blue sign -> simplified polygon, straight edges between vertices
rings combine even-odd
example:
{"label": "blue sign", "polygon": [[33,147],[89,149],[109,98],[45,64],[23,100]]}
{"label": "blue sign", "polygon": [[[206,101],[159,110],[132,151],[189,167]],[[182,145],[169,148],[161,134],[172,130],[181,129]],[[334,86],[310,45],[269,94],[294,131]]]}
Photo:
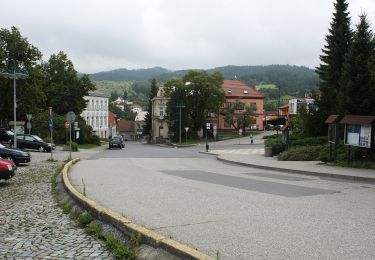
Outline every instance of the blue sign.
{"label": "blue sign", "polygon": [[51,131],[53,128],[53,119],[49,119],[48,125]]}

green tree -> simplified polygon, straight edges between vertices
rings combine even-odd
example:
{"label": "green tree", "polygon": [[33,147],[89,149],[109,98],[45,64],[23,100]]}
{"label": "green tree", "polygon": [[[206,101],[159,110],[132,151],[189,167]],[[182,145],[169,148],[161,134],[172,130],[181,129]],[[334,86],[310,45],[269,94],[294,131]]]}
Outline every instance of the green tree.
{"label": "green tree", "polygon": [[84,75],[80,78],[79,78],[72,62],[68,59],[66,54],[62,51],[57,54],[52,54],[45,66],[45,71],[47,80],[43,88],[47,98],[47,106],[51,106],[57,114],[64,115],[70,111],[80,114],[86,106],[86,101],[82,98],[87,95],[90,90],[95,90],[95,86],[91,81],[88,75]]}
{"label": "green tree", "polygon": [[[173,128],[177,121],[179,122],[179,109],[176,105],[183,105],[185,106],[184,110],[186,114],[186,120],[185,124],[191,127],[193,136],[196,136],[198,131],[202,129],[207,119],[207,115],[210,113],[218,114],[220,105],[225,101],[225,95],[222,88],[223,80],[223,76],[220,72],[216,72],[209,74],[204,71],[190,71],[180,80],[171,81],[166,84],[167,88],[167,93],[171,98],[167,108],[169,121]],[[174,131],[175,137],[179,132]]]}
{"label": "green tree", "polygon": [[[11,30],[4,29],[0,29],[0,73],[13,73],[14,71],[23,73],[29,76],[25,79],[17,79],[17,119],[19,120],[25,118],[27,113],[35,113],[39,107],[43,106],[45,102],[45,97],[40,87],[45,79],[40,65],[42,55],[39,50],[25,39],[16,27],[12,27]],[[13,79],[7,78],[0,76],[0,91],[1,95],[0,110],[0,118],[3,120],[2,123],[14,120],[13,119]]]}
{"label": "green tree", "polygon": [[154,80],[153,78],[151,81],[151,86],[149,96],[147,112],[145,119],[144,133],[145,135],[149,135],[151,134],[152,124],[152,102],[151,100],[157,95],[158,89],[155,78]]}
{"label": "green tree", "polygon": [[341,114],[370,115],[370,114],[375,115],[375,110],[374,106],[375,102],[375,86],[371,78],[373,72],[371,69],[375,48],[373,38],[373,34],[367,21],[366,15],[360,15],[360,21],[356,29],[351,47],[345,61],[342,77],[340,81],[342,88],[338,101],[339,99],[340,110]]}
{"label": "green tree", "polygon": [[329,33],[326,37],[326,44],[322,50],[323,54],[320,56],[321,64],[316,70],[320,79],[320,86],[321,96],[318,102],[319,109],[321,110],[322,123],[330,114],[335,114],[338,112],[336,104],[337,104],[338,93],[340,92],[340,84],[339,84],[341,77],[346,54],[348,53],[351,41],[352,33],[350,27],[350,18],[348,10],[348,4],[346,0],[336,0],[335,6],[335,10],[329,31]]}

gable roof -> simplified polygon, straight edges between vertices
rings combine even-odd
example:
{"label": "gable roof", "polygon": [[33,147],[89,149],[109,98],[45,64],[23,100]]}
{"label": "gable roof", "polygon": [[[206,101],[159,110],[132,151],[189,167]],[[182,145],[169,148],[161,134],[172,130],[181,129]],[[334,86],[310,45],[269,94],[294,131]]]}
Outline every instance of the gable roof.
{"label": "gable roof", "polygon": [[370,125],[375,122],[375,116],[367,116],[351,115],[347,115],[339,122],[342,124],[355,124],[366,125]]}
{"label": "gable roof", "polygon": [[237,80],[224,80],[223,84],[222,86],[225,92],[225,96],[228,97],[233,97],[252,98],[259,98],[263,99],[264,95],[257,91],[251,86],[241,81]]}
{"label": "gable roof", "polygon": [[118,130],[121,132],[134,132],[134,121],[124,120],[126,119],[120,119],[118,122]]}

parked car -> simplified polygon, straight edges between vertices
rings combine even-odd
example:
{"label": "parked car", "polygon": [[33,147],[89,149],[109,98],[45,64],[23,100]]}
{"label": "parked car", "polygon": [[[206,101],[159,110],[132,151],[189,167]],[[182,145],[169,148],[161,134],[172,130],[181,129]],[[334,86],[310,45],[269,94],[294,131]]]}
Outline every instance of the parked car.
{"label": "parked car", "polygon": [[4,179],[6,180],[12,178],[16,173],[17,168],[14,162],[12,161],[7,160],[3,159],[0,159],[0,179]]}
{"label": "parked car", "polygon": [[265,126],[265,130],[270,131],[274,130],[274,125],[270,124],[268,124]]}
{"label": "parked car", "polygon": [[121,149],[123,148],[122,143],[123,145],[123,142],[121,138],[116,136],[114,136],[109,142],[109,149],[116,147],[120,148]]}
{"label": "parked car", "polygon": [[19,134],[18,136],[17,134],[17,148],[24,149],[31,149],[38,150],[41,152],[51,152],[52,148],[52,144],[46,142],[38,136],[34,135],[23,134]]}
{"label": "parked car", "polygon": [[125,147],[124,137],[120,135],[116,135],[112,137],[119,138],[121,139],[121,142],[122,148],[126,148]]}
{"label": "parked car", "polygon": [[4,145],[0,144],[0,157],[4,159],[6,159],[12,161],[17,165],[18,165],[21,163],[29,163],[31,159],[31,157],[30,153],[18,149],[14,149],[6,148]]}
{"label": "parked car", "polygon": [[14,134],[12,131],[4,129],[0,129],[0,143],[5,144],[10,147],[13,142]]}

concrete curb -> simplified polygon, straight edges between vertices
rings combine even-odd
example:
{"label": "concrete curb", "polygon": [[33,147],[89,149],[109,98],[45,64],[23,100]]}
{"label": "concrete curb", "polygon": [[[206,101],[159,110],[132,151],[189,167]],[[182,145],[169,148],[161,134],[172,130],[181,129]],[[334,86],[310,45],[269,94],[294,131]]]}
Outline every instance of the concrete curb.
{"label": "concrete curb", "polygon": [[140,235],[145,243],[157,248],[161,248],[174,255],[183,259],[215,259],[194,249],[155,232],[132,222],[132,221],[121,215],[105,208],[99,204],[80,193],[70,184],[68,173],[71,166],[79,161],[79,157],[67,163],[62,170],[62,181],[65,189],[75,201],[93,214],[94,216],[103,221],[111,224],[129,236],[135,235]]}
{"label": "concrete curb", "polygon": [[220,158],[220,155],[216,157],[218,161],[219,160],[227,163],[240,165],[245,166],[262,169],[269,170],[273,170],[282,172],[286,173],[297,174],[301,174],[314,176],[325,177],[342,179],[347,180],[361,181],[370,182],[375,182],[375,178],[359,176],[349,175],[345,175],[330,173],[316,172],[303,170],[291,169],[282,168],[270,166],[260,165],[248,163],[239,162]]}

